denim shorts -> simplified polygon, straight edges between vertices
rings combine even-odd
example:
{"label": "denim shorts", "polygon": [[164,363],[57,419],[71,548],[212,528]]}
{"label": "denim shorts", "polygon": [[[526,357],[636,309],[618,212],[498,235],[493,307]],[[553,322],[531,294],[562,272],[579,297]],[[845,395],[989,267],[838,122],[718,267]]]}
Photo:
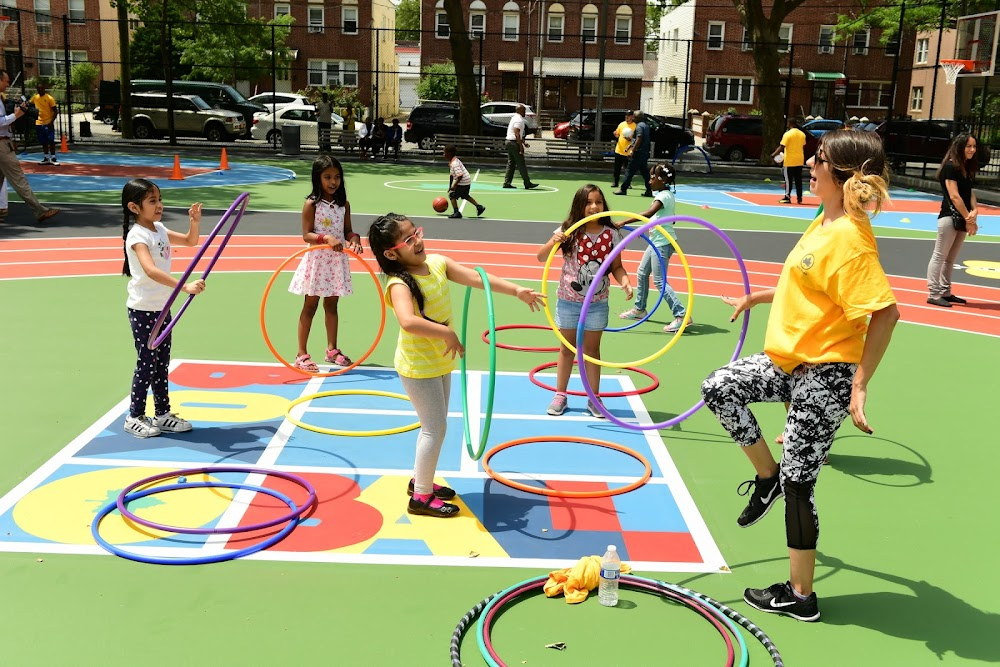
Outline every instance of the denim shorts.
{"label": "denim shorts", "polygon": [[[576,330],[579,322],[583,304],[582,302],[575,302],[559,299],[556,304],[555,321],[559,328]],[[608,326],[609,318],[609,301],[605,299],[600,301],[592,302],[588,309],[584,329],[588,331],[602,331]]]}

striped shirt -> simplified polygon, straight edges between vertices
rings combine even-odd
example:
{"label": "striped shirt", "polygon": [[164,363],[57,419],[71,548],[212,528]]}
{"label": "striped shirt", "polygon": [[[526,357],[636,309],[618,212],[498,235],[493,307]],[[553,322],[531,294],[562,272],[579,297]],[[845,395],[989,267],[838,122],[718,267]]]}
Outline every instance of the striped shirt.
{"label": "striped shirt", "polygon": [[[400,328],[394,360],[395,368],[401,376],[419,379],[439,377],[451,373],[455,366],[455,360],[445,354],[446,345],[443,339],[429,338],[409,333]],[[449,323],[452,316],[450,290],[445,259],[442,255],[431,254],[426,257],[426,264],[429,270],[429,275],[413,275],[424,297],[424,316],[439,323]],[[399,277],[391,277],[386,284],[386,297],[390,307],[389,291],[394,284],[405,284]],[[413,304],[415,312],[417,308],[415,298]]]}

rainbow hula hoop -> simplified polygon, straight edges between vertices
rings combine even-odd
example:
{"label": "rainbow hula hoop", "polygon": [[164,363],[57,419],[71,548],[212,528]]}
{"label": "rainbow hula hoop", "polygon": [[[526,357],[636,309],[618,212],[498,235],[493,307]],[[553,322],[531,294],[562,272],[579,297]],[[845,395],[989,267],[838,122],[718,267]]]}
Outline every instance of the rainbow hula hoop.
{"label": "rainbow hula hoop", "polygon": [[[630,324],[619,327],[606,327],[603,331],[610,332],[620,332],[629,330],[639,326],[649,320],[661,305],[665,297],[667,284],[666,277],[667,268],[666,261],[658,248],[649,237],[644,234],[640,236],[652,249],[659,261],[661,268],[661,274],[663,281],[658,298],[652,309],[648,310],[647,314],[642,318]],[[631,231],[632,227],[624,226],[623,228]]]}
{"label": "rainbow hula hoop", "polygon": [[298,250],[285,260],[273,273],[266,286],[262,297],[260,309],[260,325],[265,344],[275,358],[287,368],[295,372],[312,377],[330,377],[340,375],[349,371],[364,362],[375,350],[383,334],[386,322],[386,308],[385,297],[376,274],[364,258],[345,247],[341,250],[358,260],[368,272],[375,283],[380,300],[381,310],[379,329],[371,346],[365,353],[351,364],[334,371],[318,373],[312,373],[295,367],[279,354],[272,343],[267,331],[266,320],[266,306],[268,297],[275,281],[285,267],[299,256],[309,252],[321,249],[332,249],[329,244],[309,246]]}
{"label": "rainbow hula hoop", "polygon": [[198,263],[202,258],[210,245],[225,224],[238,208],[230,227],[221,242],[218,249],[201,276],[202,281],[208,277],[242,218],[250,196],[250,192],[243,192],[234,201],[226,211],[193,258],[172,292],[156,321],[147,341],[147,347],[152,350],[157,348],[169,335],[193,300],[195,295],[190,293],[176,315],[164,328],[164,323],[170,312],[171,307]]}
{"label": "rainbow hula hoop", "polygon": [[[580,348],[577,352],[578,363],[583,364],[585,355],[582,354],[583,327],[590,302],[602,277],[607,273],[613,260],[637,235],[656,224],[652,222],[648,222],[641,227],[631,232],[622,243],[611,251],[599,268],[584,300],[577,329],[577,342]],[[584,373],[580,373],[583,387],[591,401],[606,418],[617,425],[634,430],[658,430],[668,428],[683,421],[695,413],[705,404],[701,399],[693,406],[679,415],[660,423],[644,425],[628,423],[616,417],[607,410],[596,396]],[[733,240],[720,229],[714,225],[698,218],[686,216],[668,216],[657,220],[666,222],[677,221],[690,222],[707,228],[721,238],[729,247],[737,261],[742,276],[745,295],[750,293],[749,277],[743,258]],[[737,343],[729,363],[736,360],[739,356],[746,338],[750,317],[749,309],[744,311],[743,323]],[[671,343],[675,342],[690,320],[690,302],[680,330],[675,335]]]}
{"label": "rainbow hula hoop", "polygon": [[[587,355],[582,355],[586,361],[603,367],[622,368],[641,366],[660,357],[676,344],[690,320],[690,312],[694,298],[694,286],[690,268],[686,256],[675,240],[658,224],[662,221],[668,222],[677,216],[658,218],[656,222],[652,222],[644,216],[630,212],[616,211],[609,211],[590,215],[573,224],[565,233],[568,236],[581,226],[594,219],[613,216],[627,216],[647,222],[642,228],[629,234],[623,242],[616,247],[601,266],[600,276],[605,275],[611,259],[618,256],[630,241],[634,240],[639,234],[651,228],[656,228],[663,236],[669,240],[680,260],[686,275],[688,287],[688,312],[680,328],[662,349],[642,359],[626,362],[610,362]],[[556,324],[547,297],[548,275],[554,258],[560,246],[554,245],[544,266],[541,287],[545,314],[550,326],[562,344],[574,353],[579,354],[577,348],[566,340]],[[591,298],[601,280],[596,279],[592,282],[586,298]]]}
{"label": "rainbow hula hoop", "polygon": [[[496,374],[496,332],[494,308],[492,293],[487,274],[480,266],[475,268],[481,277],[486,298],[490,341],[490,364],[487,399],[486,413],[478,450],[473,451],[469,421],[469,413],[467,383],[467,369],[466,354],[462,355],[460,361],[462,398],[464,425],[464,440],[467,451],[473,461],[478,461],[483,455],[490,432],[494,401]],[[469,307],[472,290],[471,286],[467,288],[464,301],[461,335],[461,345],[466,348]]]}

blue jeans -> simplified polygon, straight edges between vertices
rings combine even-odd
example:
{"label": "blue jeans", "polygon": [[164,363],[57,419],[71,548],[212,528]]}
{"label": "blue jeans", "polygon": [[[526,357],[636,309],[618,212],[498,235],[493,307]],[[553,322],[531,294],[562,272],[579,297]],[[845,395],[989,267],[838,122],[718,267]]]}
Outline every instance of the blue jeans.
{"label": "blue jeans", "polygon": [[[661,266],[652,245],[647,245],[637,271],[637,280],[636,297],[634,305],[637,310],[645,311],[647,306],[649,278],[652,272],[654,284],[658,291],[664,290],[664,298],[674,317],[684,317],[686,310],[676,293],[666,280],[665,276],[661,275]],[[669,260],[674,252],[673,245],[669,245],[658,248],[663,256],[665,265],[669,267]]]}

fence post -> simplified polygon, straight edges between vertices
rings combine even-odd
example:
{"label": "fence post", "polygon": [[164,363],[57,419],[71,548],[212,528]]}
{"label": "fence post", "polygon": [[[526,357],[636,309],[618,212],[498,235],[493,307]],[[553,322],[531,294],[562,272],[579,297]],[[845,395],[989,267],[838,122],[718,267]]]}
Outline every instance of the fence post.
{"label": "fence post", "polygon": [[64,63],[66,82],[66,93],[69,127],[69,140],[73,142],[72,111],[73,106],[72,99],[72,85],[71,80],[72,76],[70,56],[69,27],[69,19],[67,14],[62,16],[63,27],[64,49]]}
{"label": "fence post", "polygon": [[784,98],[784,116],[787,121],[790,117],[790,99],[792,91],[792,73],[794,62],[794,45],[793,43],[789,45],[789,56],[788,73],[786,77],[786,88]]}

